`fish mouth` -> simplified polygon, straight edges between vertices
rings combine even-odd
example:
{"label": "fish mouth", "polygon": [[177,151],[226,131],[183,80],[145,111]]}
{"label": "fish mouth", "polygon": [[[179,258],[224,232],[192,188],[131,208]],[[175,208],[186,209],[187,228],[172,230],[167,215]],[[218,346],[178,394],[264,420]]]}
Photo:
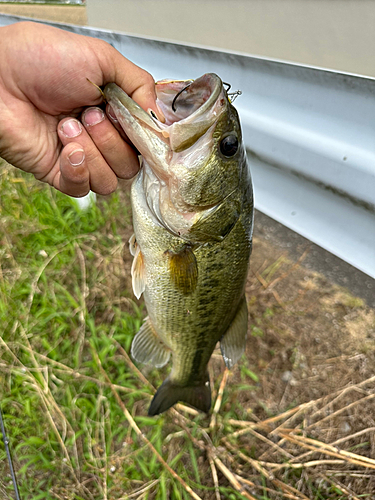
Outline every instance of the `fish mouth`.
{"label": "fish mouth", "polygon": [[157,103],[163,112],[166,120],[166,124],[170,125],[178,121],[185,120],[185,124],[198,118],[198,115],[203,115],[207,110],[213,106],[217,99],[222,88],[222,81],[216,74],[208,73],[195,80],[183,80],[179,81],[167,80],[163,80],[156,82]]}
{"label": "fish mouth", "polygon": [[[208,73],[195,80],[163,80],[156,83],[157,103],[165,118],[165,123],[160,122],[152,111],[148,112],[144,110],[115,84],[108,84],[104,90],[104,96],[112,108],[123,129],[140,153],[146,159],[149,151],[155,141],[160,145],[160,141],[167,145],[171,152],[180,152],[192,146],[216,121],[226,102],[222,80],[215,73]],[[150,135],[155,135],[152,141]],[[152,152],[155,154],[155,147]]]}
{"label": "fish mouth", "polygon": [[180,191],[180,182],[185,182],[185,169],[192,171],[205,164],[212,151],[215,125],[230,104],[221,80],[216,74],[208,73],[195,80],[176,81],[164,80],[156,83],[157,104],[166,118],[164,123],[158,120],[154,113],[145,111],[115,84],[108,84],[104,90],[104,95],[120,124],[131,141],[143,157],[142,177],[147,205],[158,221],[174,235],[185,238],[204,210],[213,210],[217,203],[201,204],[192,204],[184,199]]}
{"label": "fish mouth", "polygon": [[169,139],[171,150],[178,153],[187,149],[196,143],[216,121],[218,116],[225,106],[225,99],[222,81],[216,74],[208,73],[193,81],[186,81],[176,82],[162,81],[156,83],[157,103],[165,117],[165,123],[160,126]]}

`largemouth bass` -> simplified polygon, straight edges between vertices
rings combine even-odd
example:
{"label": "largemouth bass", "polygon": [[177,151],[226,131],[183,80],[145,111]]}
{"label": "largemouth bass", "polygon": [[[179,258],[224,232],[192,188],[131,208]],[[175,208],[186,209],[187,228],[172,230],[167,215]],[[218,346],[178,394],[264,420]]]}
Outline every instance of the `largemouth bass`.
{"label": "largemouth bass", "polygon": [[130,241],[130,249],[134,257],[132,268],[133,293],[139,298],[143,293],[148,316],[132,342],[131,353],[136,361],[160,367],[166,364],[172,353],[173,363],[170,374],[155,394],[149,409],[149,415],[161,414],[180,400],[208,413],[211,405],[211,395],[207,366],[215,346],[219,340],[225,364],[230,368],[238,361],[245,348],[248,316],[244,290],[252,244],[253,204],[252,184],[243,144],[238,114],[232,105],[220,78],[214,74],[207,74],[194,81],[161,81],[156,84],[157,102],[166,119],[164,124],[142,109],[115,84],[108,84],[104,90],[104,95],[125,132],[142,156],[142,168],[132,185],[131,194],[134,234]]}

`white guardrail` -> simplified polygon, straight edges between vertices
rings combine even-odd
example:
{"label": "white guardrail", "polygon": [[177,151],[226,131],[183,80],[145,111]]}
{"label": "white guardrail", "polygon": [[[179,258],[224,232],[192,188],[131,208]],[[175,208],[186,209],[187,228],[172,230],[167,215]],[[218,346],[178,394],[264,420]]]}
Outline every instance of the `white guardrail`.
{"label": "white guardrail", "polygon": [[[100,38],[108,42],[135,63],[146,69],[157,79],[170,78],[183,79],[196,78],[207,72],[215,72],[235,90],[240,89],[243,93],[234,103],[239,111],[254,182],[255,204],[258,209],[371,276],[375,278],[375,79],[234,53],[123,34],[106,30],[53,23],[47,23],[73,32]],[[10,24],[25,19],[13,16],[0,15],[0,26]]]}

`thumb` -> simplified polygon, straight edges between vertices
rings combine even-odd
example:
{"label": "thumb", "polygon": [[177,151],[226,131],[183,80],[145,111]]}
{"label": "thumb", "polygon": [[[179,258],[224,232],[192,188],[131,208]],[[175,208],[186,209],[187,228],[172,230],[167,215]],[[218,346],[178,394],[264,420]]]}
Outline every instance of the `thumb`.
{"label": "thumb", "polygon": [[66,194],[73,197],[81,197],[86,195],[90,190],[90,179],[89,170],[87,165],[84,151],[82,147],[79,143],[70,143],[63,148],[60,158],[60,167],[53,179],[53,186],[57,189]]}
{"label": "thumb", "polygon": [[156,103],[156,94],[154,78],[146,71],[133,63],[127,59],[119,52],[106,42],[105,45],[98,53],[99,60],[103,73],[104,84],[114,82],[119,86],[135,101],[146,111],[150,109],[155,113],[160,120],[164,122],[165,118]]}

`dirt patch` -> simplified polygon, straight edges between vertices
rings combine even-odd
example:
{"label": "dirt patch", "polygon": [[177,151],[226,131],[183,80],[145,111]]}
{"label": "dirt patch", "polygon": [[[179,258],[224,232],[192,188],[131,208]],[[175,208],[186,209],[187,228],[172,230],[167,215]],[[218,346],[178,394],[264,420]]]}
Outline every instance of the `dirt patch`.
{"label": "dirt patch", "polygon": [[86,7],[82,6],[54,5],[26,5],[4,4],[0,4],[0,13],[31,18],[36,19],[70,24],[79,25],[87,25],[87,20]]}
{"label": "dirt patch", "polygon": [[321,397],[346,386],[358,383],[375,372],[374,342],[375,338],[375,311],[365,305],[364,301],[352,295],[345,289],[332,284],[322,275],[303,268],[303,261],[308,252],[308,248],[302,251],[299,261],[292,260],[287,252],[282,252],[260,238],[255,238],[250,274],[247,289],[250,317],[250,326],[247,356],[255,370],[261,377],[263,412],[265,404],[272,413],[284,410],[291,404],[298,404]]}
{"label": "dirt patch", "polygon": [[[375,412],[375,310],[345,288],[334,284],[322,274],[307,269],[304,265],[310,251],[310,242],[298,248],[296,259],[288,250],[279,248],[257,226],[246,293],[249,311],[249,326],[246,354],[228,375],[225,391],[225,400],[218,416],[219,426],[228,427],[218,446],[226,465],[249,487],[250,494],[258,493],[260,474],[267,479],[269,498],[280,498],[273,489],[281,488],[286,498],[345,498],[335,495],[340,491],[354,499],[363,494],[371,494],[375,489],[375,480],[368,468],[375,468],[374,416]],[[223,378],[224,364],[218,348],[213,355],[209,370],[214,381],[213,400],[217,397],[217,386]],[[235,412],[242,416],[237,420],[227,420],[227,416]],[[131,258],[126,258],[126,274],[130,274]],[[148,376],[146,365],[142,370]]]}
{"label": "dirt patch", "polygon": [[[280,488],[287,498],[305,499],[322,498],[346,498],[337,492],[356,498],[360,495],[369,494],[375,490],[375,480],[371,469],[375,469],[374,415],[375,411],[375,310],[345,288],[334,284],[321,273],[314,272],[304,266],[310,252],[310,242],[293,249],[293,253],[276,245],[257,223],[246,293],[249,311],[249,326],[246,354],[227,376],[222,407],[217,416],[217,446],[214,451],[231,471],[245,484],[252,495],[259,494],[261,476],[267,479],[268,499],[281,498],[275,491]],[[118,255],[118,265],[124,267],[121,287],[131,290],[130,269],[132,260],[127,243],[132,230],[128,227],[121,233],[124,244],[123,260]],[[219,348],[214,353],[209,367],[212,379],[213,400],[217,401],[218,387],[223,379],[224,364]],[[120,192],[125,204],[129,204],[129,183],[122,182]],[[143,364],[140,370],[148,379],[151,375],[152,367]],[[208,465],[201,456],[200,471]],[[206,500],[213,498],[211,492],[201,496]],[[238,415],[236,419],[227,416]]]}

